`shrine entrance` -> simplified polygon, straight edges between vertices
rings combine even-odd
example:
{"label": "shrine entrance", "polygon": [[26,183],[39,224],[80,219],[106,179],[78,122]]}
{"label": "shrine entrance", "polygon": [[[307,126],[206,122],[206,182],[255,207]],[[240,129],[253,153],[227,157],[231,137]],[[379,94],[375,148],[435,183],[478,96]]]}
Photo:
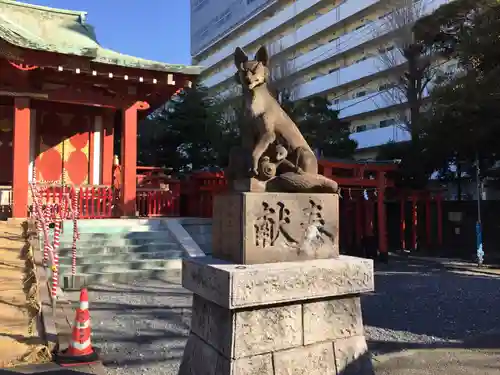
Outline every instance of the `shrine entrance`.
{"label": "shrine entrance", "polygon": [[[0,171],[0,204],[13,218],[23,218],[27,216],[30,199],[28,192],[29,183],[37,183],[53,187],[70,185],[78,191],[98,187],[111,188],[114,150],[113,143],[115,126],[120,126],[122,150],[118,151],[122,163],[121,186],[119,193],[119,209],[122,216],[135,216],[137,184],[136,172],[138,121],[166,103],[175,92],[189,85],[201,71],[200,67],[173,65],[121,54],[103,47],[97,41],[96,36],[85,22],[85,13],[37,6],[19,2],[8,2],[2,5],[0,24],[0,158],[3,166]],[[92,195],[93,205],[103,200]],[[21,12],[23,24],[19,24]]]}

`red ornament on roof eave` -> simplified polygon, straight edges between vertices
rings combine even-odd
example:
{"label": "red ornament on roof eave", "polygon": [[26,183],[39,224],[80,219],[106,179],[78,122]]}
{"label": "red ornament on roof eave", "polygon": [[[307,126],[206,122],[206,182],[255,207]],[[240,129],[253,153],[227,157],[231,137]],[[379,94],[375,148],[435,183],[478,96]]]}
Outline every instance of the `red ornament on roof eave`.
{"label": "red ornament on roof eave", "polygon": [[9,64],[16,68],[16,69],[24,71],[29,71],[34,70],[39,68],[39,66],[26,64],[20,63],[16,63],[12,61],[8,60]]}

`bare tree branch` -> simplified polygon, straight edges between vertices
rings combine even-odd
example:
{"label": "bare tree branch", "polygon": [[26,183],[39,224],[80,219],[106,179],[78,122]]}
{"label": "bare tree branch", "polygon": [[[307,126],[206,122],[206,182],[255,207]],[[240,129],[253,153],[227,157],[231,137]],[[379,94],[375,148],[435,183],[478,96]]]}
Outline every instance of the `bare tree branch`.
{"label": "bare tree branch", "polygon": [[296,70],[295,63],[295,58],[293,57],[288,58],[282,53],[283,49],[281,41],[270,43],[267,47],[270,58],[269,70],[270,74],[269,86],[271,91],[275,93],[277,100],[282,104],[284,100],[290,100],[292,101],[296,99],[298,94],[297,80],[293,78],[293,76]]}
{"label": "bare tree branch", "polygon": [[414,43],[413,24],[426,13],[427,0],[416,1],[412,0],[390,0],[388,5],[393,9],[383,20],[382,26],[376,32],[377,36],[391,36],[393,45],[379,50],[379,58],[381,62],[381,71],[391,70],[389,78],[392,89],[381,94],[387,105],[401,107],[397,115],[398,119],[405,129],[413,133],[416,131],[415,127],[418,122],[427,87],[435,77],[435,67],[431,63],[431,58],[421,45]]}

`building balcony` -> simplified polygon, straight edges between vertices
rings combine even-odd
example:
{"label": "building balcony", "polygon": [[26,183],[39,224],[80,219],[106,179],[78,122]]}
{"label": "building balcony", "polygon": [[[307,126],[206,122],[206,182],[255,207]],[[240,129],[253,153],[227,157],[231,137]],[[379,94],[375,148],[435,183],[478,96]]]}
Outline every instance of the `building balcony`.
{"label": "building balcony", "polygon": [[[383,36],[392,31],[391,26],[388,26],[387,16],[374,22],[369,22],[362,27],[350,33],[343,35],[336,39],[313,50],[295,58],[289,61],[289,70],[296,73],[300,71],[340,55],[369,41]],[[377,2],[372,0],[356,2],[356,8],[348,3],[341,5],[298,29],[297,32],[287,35],[275,43],[283,50],[284,50],[305,40],[346,18]],[[220,84],[233,77],[235,69],[231,66],[203,81],[204,85],[208,87],[213,87]],[[448,0],[430,0],[422,10],[422,16],[432,12],[440,6],[448,2]]]}
{"label": "building balcony", "polygon": [[403,125],[394,125],[381,128],[376,128],[364,131],[350,134],[350,139],[357,141],[358,145],[358,150],[376,147],[380,146],[392,141],[397,142],[407,141],[411,140],[411,136],[409,132],[405,130]]}
{"label": "building balcony", "polygon": [[404,102],[404,96],[398,89],[391,89],[393,90],[382,91],[366,94],[365,96],[359,97],[332,105],[332,108],[340,111],[339,118],[344,119],[359,115],[363,113],[367,113],[390,107]]}
{"label": "building balcony", "polygon": [[[386,71],[388,67],[382,59],[378,56],[374,56],[360,62],[338,70],[329,74],[324,75],[296,86],[295,91],[295,96],[296,100],[304,99],[316,95],[324,94],[339,87],[353,82],[363,78],[367,78]],[[223,99],[229,97],[234,93],[234,87],[219,93],[218,98]],[[399,54],[393,61],[404,63],[404,58]]]}
{"label": "building balcony", "polygon": [[[239,46],[244,47],[264,37],[269,33],[301,14],[305,12],[310,8],[319,3],[319,0],[298,0],[277,13],[269,19],[263,22],[257,27],[250,30],[212,55],[198,63],[200,66],[210,67],[229,57],[233,54],[235,46]],[[329,12],[320,16],[315,20],[299,28],[294,32],[281,38],[277,43],[284,50],[307,39],[333,25],[340,22],[374,4],[380,0],[350,0],[345,3],[340,5]],[[214,86],[204,82],[209,87]]]}
{"label": "building balcony", "polygon": [[[354,64],[347,67],[316,78],[297,86],[295,96],[297,100],[305,99],[312,96],[317,95],[324,94],[337,88],[364,78],[368,78],[382,72],[386,71],[388,67],[382,59],[378,56],[374,56],[362,61]],[[402,64],[406,60],[399,54],[393,60]]]}
{"label": "building balcony", "polygon": [[[375,23],[366,24],[360,29],[342,36],[309,52],[290,60],[288,63],[290,71],[297,73],[312,66],[339,55],[368,41],[376,37],[373,30],[377,28],[382,20]],[[234,68],[231,66],[203,81],[204,85],[208,87],[213,87],[222,83],[231,78],[234,74]],[[325,24],[323,17],[330,17],[329,21],[330,25],[336,22],[336,15],[337,9],[333,10],[305,26],[311,25],[316,29]],[[291,47],[289,39],[298,40],[294,35],[288,35],[276,43],[283,48]],[[292,45],[301,42],[296,40]]]}
{"label": "building balcony", "polygon": [[[357,116],[361,114],[368,113],[398,105],[405,104],[407,100],[405,95],[399,88],[394,88],[392,89],[369,93],[364,96],[345,101],[332,105],[331,108],[340,111],[338,118],[345,119]],[[423,98],[427,98],[430,94],[431,86],[430,83],[424,91]]]}

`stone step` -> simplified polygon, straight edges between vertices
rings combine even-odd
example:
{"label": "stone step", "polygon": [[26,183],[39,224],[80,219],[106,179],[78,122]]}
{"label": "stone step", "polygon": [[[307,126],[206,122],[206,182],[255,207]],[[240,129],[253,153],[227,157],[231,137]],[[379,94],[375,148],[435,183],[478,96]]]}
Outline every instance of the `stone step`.
{"label": "stone step", "polygon": [[[184,251],[179,249],[175,250],[152,252],[147,251],[135,253],[131,252],[126,252],[114,254],[78,254],[76,259],[77,265],[89,264],[93,264],[101,262],[131,262],[140,260],[157,259],[169,260],[172,259],[181,259],[184,255]],[[67,254],[64,256],[59,258],[60,264],[72,265],[72,254]]]}
{"label": "stone step", "polygon": [[[168,269],[169,265],[173,260],[169,259],[144,259],[146,260],[141,260],[126,262],[108,261],[110,262],[102,262],[90,264],[77,264],[76,269],[76,273],[117,273],[128,270],[137,270],[160,269]],[[60,264],[60,274],[71,274],[71,264]]]}
{"label": "stone step", "polygon": [[[159,243],[134,245],[128,244],[115,244],[83,246],[77,242],[77,256],[105,255],[128,254],[139,254],[146,253],[167,252],[180,250],[179,244],[172,242],[157,242]],[[64,246],[58,250],[60,258],[73,256],[71,246]]]}
{"label": "stone step", "polygon": [[[166,224],[164,219],[149,220],[147,219],[129,220],[103,219],[89,220],[83,219],[78,221],[78,228],[81,233],[119,233],[134,230],[134,228],[138,228],[138,230],[161,230],[165,228]],[[72,231],[73,226],[73,222],[68,220],[63,222],[63,226],[67,231]]]}
{"label": "stone step", "polygon": [[[77,248],[86,249],[98,247],[133,247],[155,245],[160,245],[169,243],[172,244],[178,243],[168,238],[161,240],[154,240],[145,238],[143,239],[135,239],[131,240],[127,239],[118,239],[107,241],[97,241],[91,242],[89,241],[85,242],[77,241],[76,245]],[[72,248],[72,241],[61,241],[59,248]]]}
{"label": "stone step", "polygon": [[[168,231],[129,231],[131,232],[115,233],[80,233],[79,241],[84,242],[91,242],[107,240],[122,239],[122,238],[127,239],[133,240],[138,239],[145,239],[145,238],[153,240],[171,238],[172,234]],[[61,234],[60,241],[72,241],[73,237],[72,233],[65,232]]]}
{"label": "stone step", "polygon": [[[145,225],[124,227],[107,227],[93,226],[83,227],[83,229],[79,223],[78,230],[80,234],[96,234],[94,233],[103,234],[107,234],[112,235],[123,234],[131,232],[139,232],[162,231],[166,231],[166,228],[157,226],[153,227]],[[73,232],[73,223],[67,223],[63,228],[62,233],[66,235],[72,236]]]}
{"label": "stone step", "polygon": [[181,260],[169,262],[169,266],[158,269],[126,270],[119,272],[104,272],[76,274],[74,278],[71,274],[62,274],[60,278],[60,285],[62,289],[79,289],[84,286],[111,283],[127,283],[142,278],[147,278],[151,279],[164,277],[167,275],[175,274],[180,275],[181,271]]}

